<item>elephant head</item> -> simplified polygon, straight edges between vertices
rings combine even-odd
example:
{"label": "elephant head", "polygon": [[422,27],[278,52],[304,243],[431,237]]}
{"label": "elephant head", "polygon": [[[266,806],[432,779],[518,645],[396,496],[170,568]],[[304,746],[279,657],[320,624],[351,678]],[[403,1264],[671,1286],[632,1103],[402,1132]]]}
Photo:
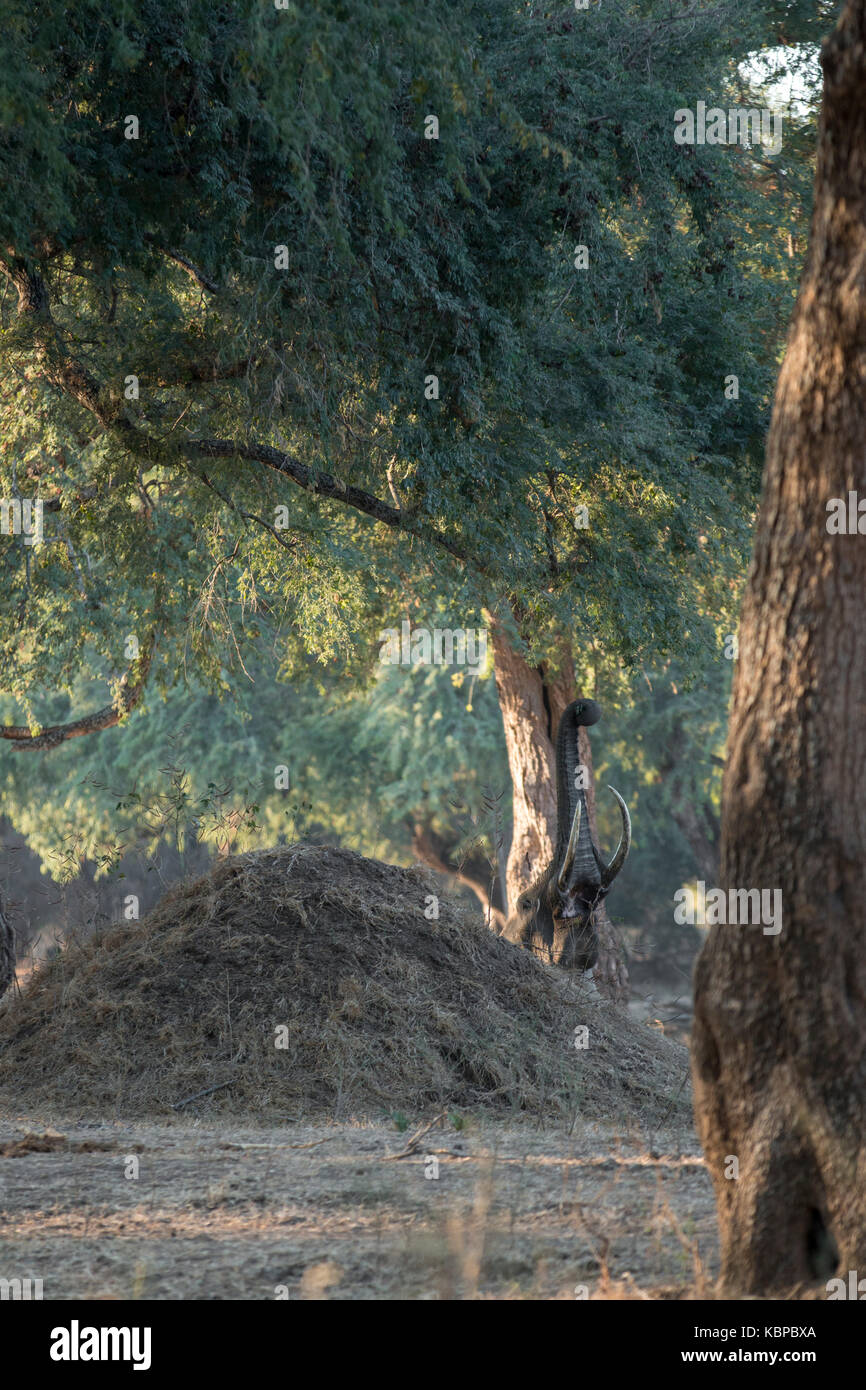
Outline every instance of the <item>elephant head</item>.
{"label": "elephant head", "polygon": [[602,716],[599,706],[589,699],[570,703],[560,720],[556,744],[558,832],[555,859],[533,885],[519,895],[515,912],[502,933],[507,939],[531,949],[543,950],[550,960],[564,968],[581,971],[589,970],[598,959],[597,911],[626,860],[631,842],[631,825],[628,810],[620,794],[610,787],[621,809],[623,827],[619,845],[609,864],[605,864],[592,843],[584,790],[577,775],[580,767],[578,727],[592,725]]}

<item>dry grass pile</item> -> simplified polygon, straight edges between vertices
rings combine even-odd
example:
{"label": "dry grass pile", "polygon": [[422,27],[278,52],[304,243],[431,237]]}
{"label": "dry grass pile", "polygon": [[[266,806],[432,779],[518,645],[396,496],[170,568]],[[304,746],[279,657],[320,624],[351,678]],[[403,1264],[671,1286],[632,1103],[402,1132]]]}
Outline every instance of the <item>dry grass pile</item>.
{"label": "dry grass pile", "polygon": [[[633,1116],[654,1123],[688,1103],[685,1050],[587,994],[586,986],[496,938],[482,923],[445,898],[437,921],[424,917],[426,895],[436,890],[425,873],[370,861],[346,850],[296,846],[240,856],[220,864],[211,875],[176,889],[143,921],[114,926],[42,965],[0,1014],[0,1103],[18,1113],[41,1108],[67,1114],[131,1117],[174,1113],[279,1118],[326,1115],[341,1119],[401,1112],[413,1118],[432,1106],[458,1109],[485,1106],[569,1117]],[[587,1048],[574,1046],[576,1026],[588,1027]]]}

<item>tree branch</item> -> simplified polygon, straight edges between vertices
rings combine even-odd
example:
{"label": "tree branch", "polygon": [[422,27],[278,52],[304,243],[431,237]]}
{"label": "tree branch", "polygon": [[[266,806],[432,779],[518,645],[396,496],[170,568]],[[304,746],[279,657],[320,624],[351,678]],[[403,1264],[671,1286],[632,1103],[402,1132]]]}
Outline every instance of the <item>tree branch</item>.
{"label": "tree branch", "polygon": [[180,266],[198,283],[200,287],[214,293],[219,293],[220,287],[216,282],[202,272],[187,258],[175,250],[164,247],[157,243],[152,234],[145,233],[144,240],[154,247],[160,253]]}
{"label": "tree branch", "polygon": [[193,470],[196,476],[232,510],[236,512],[242,519],[253,521],[270,533],[273,538],[285,549],[292,553],[295,552],[296,545],[295,541],[290,541],[282,536],[279,531],[258,515],[239,508],[232,498],[215,485],[206,473]]}
{"label": "tree branch", "polygon": [[[178,451],[191,458],[239,459],[260,464],[286,477],[307,492],[343,503],[380,523],[402,531],[443,550],[482,577],[490,577],[489,570],[434,525],[422,522],[412,511],[396,508],[365,490],[343,482],[328,473],[310,469],[286,453],[264,444],[242,444],[223,439],[191,439]],[[36,319],[34,336],[37,358],[48,379],[95,416],[104,429],[120,431],[128,443],[139,445],[147,453],[164,452],[166,447],[137,429],[122,412],[122,408],[108,401],[99,383],[77,359],[67,354],[51,315],[47,288],[39,272],[29,270],[24,260],[11,252],[12,265],[0,263],[1,268],[19,291],[18,314]]]}
{"label": "tree branch", "polygon": [[185,385],[191,383],[204,383],[235,379],[244,376],[251,366],[253,359],[249,357],[222,365],[216,361],[184,364],[181,369],[171,372],[170,365],[163,364],[153,372],[142,373],[142,377],[150,385],[163,388]]}
{"label": "tree branch", "polygon": [[153,631],[145,641],[141,654],[131,665],[121,680],[116,702],[80,719],[42,729],[38,734],[33,734],[27,726],[0,726],[0,739],[11,740],[13,751],[48,751],[73,738],[104,730],[117,724],[137,706],[143,695],[153,656],[156,635]]}
{"label": "tree branch", "polygon": [[30,271],[24,259],[13,256],[11,265],[0,262],[0,267],[18,292],[18,316],[34,321],[34,342],[37,360],[48,379],[96,417],[105,428],[116,425],[129,427],[125,419],[118,419],[108,411],[101,397],[100,385],[81,363],[66,354],[51,315],[48,291],[42,276],[36,271]]}
{"label": "tree branch", "polygon": [[289,478],[306,492],[339,501],[389,527],[402,530],[443,549],[463,564],[469,565],[483,576],[487,571],[478,561],[470,557],[443,532],[431,525],[424,525],[412,514],[394,507],[374,495],[352,485],[346,484],[327,473],[311,470],[286,453],[263,444],[242,445],[230,440],[214,439],[189,440],[184,449],[194,457],[221,458],[237,458],[259,463]]}

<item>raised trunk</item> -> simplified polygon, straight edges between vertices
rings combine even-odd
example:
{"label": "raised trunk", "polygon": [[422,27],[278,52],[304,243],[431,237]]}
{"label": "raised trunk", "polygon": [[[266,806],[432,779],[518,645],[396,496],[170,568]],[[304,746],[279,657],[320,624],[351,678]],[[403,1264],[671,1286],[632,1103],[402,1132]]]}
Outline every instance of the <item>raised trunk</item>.
{"label": "raised trunk", "polygon": [[575,706],[571,705],[564,725],[559,724],[564,736],[555,739],[558,828],[555,861],[564,876],[569,844],[578,808],[580,813],[576,843],[573,847],[569,877],[587,884],[601,885],[601,874],[594,850],[590,828],[584,775],[579,775],[587,765],[584,756],[589,741],[583,742],[580,735],[587,732],[585,726],[577,722]]}
{"label": "raised trunk", "polygon": [[725,888],[782,890],[782,931],[766,935],[761,925],[714,926],[696,967],[693,1060],[697,1119],[719,1209],[723,1284],[728,1294],[773,1292],[866,1270],[866,907],[864,896],[866,733],[863,692],[866,687],[866,540],[861,534],[828,534],[828,503],[866,490],[866,0],[850,0],[822,55],[825,79],[810,254],[776,393],[759,527],[743,612],[724,789],[721,882]]}
{"label": "raised trunk", "polygon": [[[567,661],[557,675],[529,665],[511,643],[502,625],[488,617],[494,651],[495,673],[513,787],[513,837],[507,865],[508,907],[512,910],[518,896],[551,861],[556,848],[557,822],[554,741],[559,719],[569,703],[577,697],[573,673]],[[622,944],[602,905],[596,915],[599,938],[599,958],[593,974],[600,991],[620,1003],[628,999],[628,975]],[[597,846],[592,758],[588,730],[579,729],[580,756],[590,773],[586,796],[590,832]]]}
{"label": "raised trunk", "polygon": [[[603,900],[596,911],[595,919],[599,943],[599,957],[593,973],[597,985],[602,994],[622,1004],[628,1001],[630,993],[628,969],[625,950],[619,933],[607,913],[606,904]],[[586,791],[586,800],[590,831],[595,848],[600,849],[597,832],[595,784],[592,753],[589,732],[585,727],[579,730],[579,745],[581,761],[587,767],[589,775]],[[609,862],[611,854],[602,855]]]}

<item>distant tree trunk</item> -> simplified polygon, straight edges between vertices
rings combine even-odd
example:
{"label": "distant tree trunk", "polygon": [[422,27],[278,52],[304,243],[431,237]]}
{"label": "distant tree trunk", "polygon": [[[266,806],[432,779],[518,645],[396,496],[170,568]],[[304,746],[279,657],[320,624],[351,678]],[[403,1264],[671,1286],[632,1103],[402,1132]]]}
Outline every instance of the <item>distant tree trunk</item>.
{"label": "distant tree trunk", "polygon": [[775,398],[759,527],[742,617],[723,798],[722,883],[726,888],[783,890],[782,931],[766,936],[760,926],[714,926],[696,967],[693,1060],[697,1120],[716,1194],[721,1234],[723,1284],[729,1293],[769,1293],[866,1268],[866,698],[866,536],[828,533],[828,502],[854,492],[866,500],[866,0],[848,0],[838,27],[821,52],[825,79],[810,252]]}
{"label": "distant tree trunk", "polygon": [[4,910],[2,900],[0,900],[0,999],[5,994],[14,980],[16,972],[16,956],[14,932]]}
{"label": "distant tree trunk", "polygon": [[[507,867],[508,909],[512,908],[518,895],[549,863],[555,851],[557,822],[554,758],[554,741],[560,716],[577,694],[571,662],[566,658],[558,675],[542,667],[531,667],[514,647],[501,624],[489,616],[495,663],[495,674],[513,786],[513,836]],[[599,959],[593,975],[602,993],[621,1003],[628,997],[628,978],[625,955],[614,927],[603,909],[598,915]],[[588,731],[582,728],[579,735],[581,759],[592,774],[592,757]],[[591,774],[587,797],[591,833],[597,845],[594,786]]]}
{"label": "distant tree trunk", "polygon": [[690,783],[689,773],[693,750],[682,723],[678,720],[659,757],[659,777],[666,783],[671,809],[671,816],[690,848],[700,877],[709,885],[716,886],[719,875],[720,826],[712,804],[697,795]]}
{"label": "distant tree trunk", "polygon": [[504,927],[506,919],[500,892],[498,865],[492,866],[480,852],[461,857],[428,824],[417,821],[412,824],[412,845],[417,858],[430,867],[469,888],[477,897],[489,926],[498,932]]}
{"label": "distant tree trunk", "polygon": [[518,894],[552,858],[556,841],[556,796],[552,737],[554,732],[548,694],[540,670],[528,665],[497,623],[491,622],[496,684],[502,716],[513,789],[513,832],[507,867],[508,911],[512,909]]}

